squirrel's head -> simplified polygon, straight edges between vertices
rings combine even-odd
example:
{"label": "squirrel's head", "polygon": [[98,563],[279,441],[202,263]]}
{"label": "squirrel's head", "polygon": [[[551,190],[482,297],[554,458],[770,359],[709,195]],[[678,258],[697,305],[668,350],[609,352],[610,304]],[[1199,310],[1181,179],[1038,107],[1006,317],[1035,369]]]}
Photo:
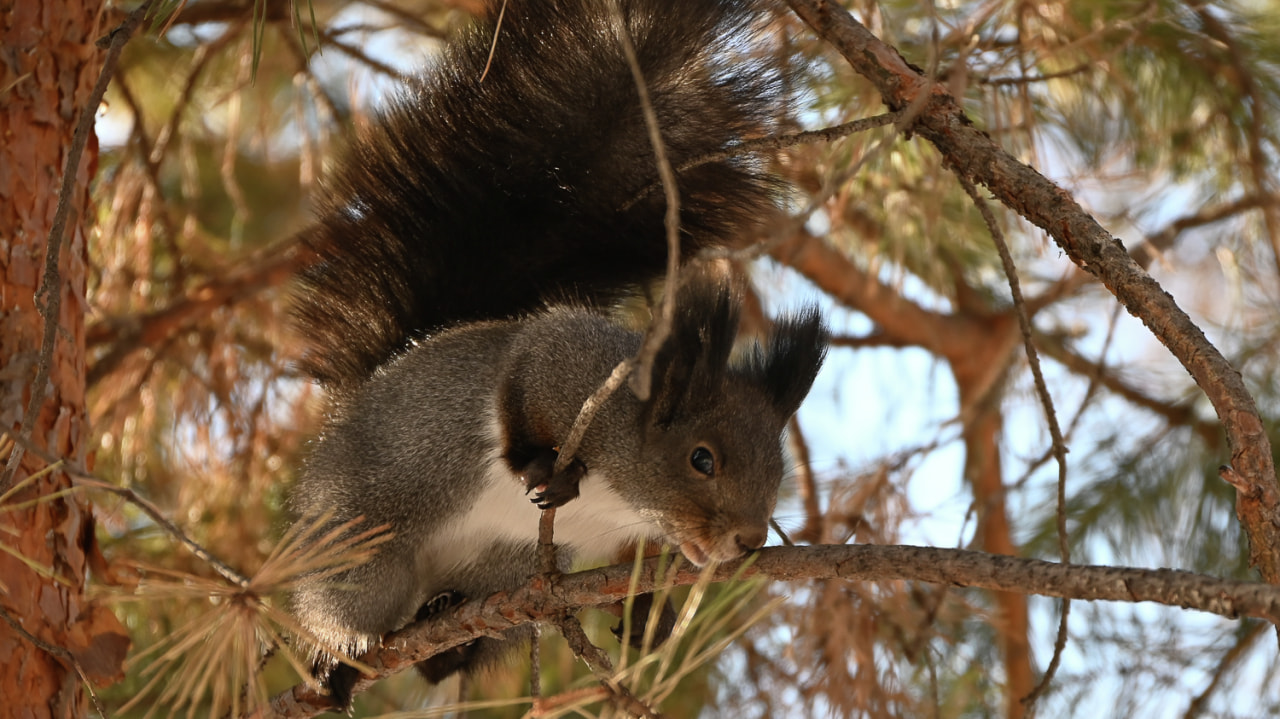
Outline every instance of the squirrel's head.
{"label": "squirrel's head", "polygon": [[699,278],[681,288],[671,335],[654,361],[650,397],[643,404],[639,466],[651,468],[652,486],[640,490],[653,492],[644,509],[691,562],[700,565],[737,558],[764,545],[784,468],[782,437],[785,426],[807,393],[825,356],[829,338],[815,307],[779,321],[767,339],[736,359],[731,357],[738,330],[740,300],[726,283]]}

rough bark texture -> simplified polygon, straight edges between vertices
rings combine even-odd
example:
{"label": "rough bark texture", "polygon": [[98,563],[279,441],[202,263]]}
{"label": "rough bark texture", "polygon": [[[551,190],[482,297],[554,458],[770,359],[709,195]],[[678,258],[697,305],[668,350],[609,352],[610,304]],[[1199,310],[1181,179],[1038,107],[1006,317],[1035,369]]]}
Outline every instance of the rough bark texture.
{"label": "rough bark texture", "polygon": [[[58,200],[58,190],[74,128],[84,107],[100,66],[102,52],[93,45],[101,32],[102,3],[97,0],[0,0],[0,223],[0,426],[7,440],[0,443],[0,462],[7,461],[32,392],[45,322],[37,308],[47,240]],[[80,495],[70,494],[0,514],[0,539],[11,552],[0,552],[0,609],[45,646],[36,646],[8,623],[0,621],[0,716],[73,717],[86,715],[87,705],[80,675],[102,684],[118,675],[128,639],[112,612],[89,602],[83,593],[89,564],[95,557],[91,509]],[[47,468],[43,457],[65,457],[82,463],[86,457],[84,322],[86,310],[87,229],[93,218],[88,186],[96,168],[97,144],[91,142],[78,169],[64,251],[60,258],[58,340],[53,351],[43,403],[32,427],[30,443],[14,479],[17,483]],[[11,504],[29,502],[71,486],[67,475],[57,471],[44,474],[7,501]],[[48,571],[33,571],[31,563]]]}
{"label": "rough bark texture", "polygon": [[891,109],[920,108],[910,130],[933,143],[957,172],[986,187],[1001,202],[1047,232],[1076,264],[1096,276],[1178,359],[1209,398],[1224,427],[1232,453],[1233,483],[1237,488],[1237,514],[1250,537],[1251,563],[1268,583],[1280,583],[1280,497],[1270,444],[1255,405],[1240,376],[1174,301],[1128,254],[1121,242],[1108,233],[1065,192],[1029,166],[1004,151],[990,137],[973,126],[944,86],[932,82],[839,6],[825,0],[787,0],[793,10],[881,92],[883,100]]}

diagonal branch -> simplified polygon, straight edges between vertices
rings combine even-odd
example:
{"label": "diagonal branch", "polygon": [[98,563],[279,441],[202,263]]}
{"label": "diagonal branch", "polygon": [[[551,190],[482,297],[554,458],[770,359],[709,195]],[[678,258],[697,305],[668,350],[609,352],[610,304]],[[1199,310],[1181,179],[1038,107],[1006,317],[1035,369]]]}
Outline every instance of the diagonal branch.
{"label": "diagonal branch", "polygon": [[895,110],[926,102],[911,131],[933,143],[958,173],[985,186],[1001,202],[1047,232],[1077,265],[1096,275],[1130,313],[1137,315],[1188,371],[1209,398],[1223,424],[1232,453],[1232,464],[1241,481],[1237,495],[1237,513],[1250,539],[1251,563],[1269,583],[1280,583],[1280,495],[1269,441],[1255,404],[1240,375],[1156,281],[1137,265],[1121,245],[1066,193],[1034,169],[1011,156],[971,122],[945,87],[931,80],[834,3],[821,0],[787,0],[792,9],[881,92],[884,103]]}
{"label": "diagonal branch", "polygon": [[[1273,205],[1280,205],[1280,196],[1250,194],[1221,204],[1203,206],[1192,213],[1178,217],[1154,233],[1147,235],[1144,241],[1131,249],[1128,253],[1141,268],[1146,269],[1163,253],[1169,250],[1186,231],[1234,218],[1243,213]],[[1073,293],[1091,281],[1093,277],[1082,268],[1077,268],[1040,294],[1027,300],[1027,305],[1033,314],[1044,308]]]}
{"label": "diagonal branch", "polygon": [[933,311],[914,302],[852,261],[843,253],[819,239],[801,231],[770,249],[770,255],[779,262],[798,271],[837,301],[864,314],[876,325],[875,344],[905,347],[922,347],[942,356],[953,356],[964,335],[966,322],[956,316]]}

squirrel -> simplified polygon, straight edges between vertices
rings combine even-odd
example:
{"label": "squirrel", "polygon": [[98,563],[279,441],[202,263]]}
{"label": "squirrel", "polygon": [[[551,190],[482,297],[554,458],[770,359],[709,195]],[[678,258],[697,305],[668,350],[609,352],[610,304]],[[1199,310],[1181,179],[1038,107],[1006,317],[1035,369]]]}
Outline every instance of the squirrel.
{"label": "squirrel", "polygon": [[[758,0],[494,0],[486,14],[457,37],[356,139],[322,186],[316,221],[302,235],[316,259],[301,275],[294,320],[309,346],[299,364],[327,392],[326,420],[303,465],[290,502],[298,523],[322,517],[328,530],[363,517],[355,531],[386,525],[392,534],[367,563],[331,575],[306,575],[292,596],[292,609],[315,645],[312,665],[338,708],[348,707],[357,673],[336,655],[359,656],[387,633],[462,601],[517,587],[538,572],[538,508],[559,507],[554,536],[561,570],[574,559],[605,560],[642,537],[675,546],[696,565],[735,559],[764,545],[784,468],[781,436],[823,363],[829,336],[812,306],[778,321],[766,340],[733,357],[741,300],[731,284],[694,271],[678,290],[670,334],[653,359],[651,395],[642,400],[624,386],[609,396],[591,422],[567,470],[554,472],[558,452],[582,406],[622,360],[636,356],[644,335],[621,326],[607,311],[663,276],[666,265],[665,202],[639,92],[620,39],[629,36],[670,163],[677,173],[681,261],[739,242],[776,209],[781,185],[761,158],[727,152],[743,140],[768,134],[778,110],[781,78],[741,52],[765,15]],[[483,638],[425,661],[417,668],[431,681],[485,666],[531,632],[517,629],[500,638]]]}

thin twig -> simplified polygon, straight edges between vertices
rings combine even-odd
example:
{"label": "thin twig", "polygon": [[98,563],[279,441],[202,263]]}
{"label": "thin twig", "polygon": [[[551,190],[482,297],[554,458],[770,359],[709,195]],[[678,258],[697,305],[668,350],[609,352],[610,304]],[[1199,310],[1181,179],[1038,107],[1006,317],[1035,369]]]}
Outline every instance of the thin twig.
{"label": "thin twig", "polygon": [[[242,589],[247,588],[250,580],[223,563],[168,519],[164,515],[155,505],[131,489],[113,485],[70,463],[65,463],[64,472],[80,487],[105,491],[118,496],[137,507],[161,528],[183,544],[199,558],[207,563],[219,574]],[[27,450],[47,463],[51,463],[55,460],[40,449],[29,444],[29,440],[25,446]],[[23,441],[19,438],[15,438],[17,446],[23,446]]]}
{"label": "thin twig", "polygon": [[[1067,475],[1066,448],[1051,397],[1046,385],[1033,339],[1031,323],[1012,256],[994,213],[967,177],[957,170],[956,177],[984,218],[1002,263],[1010,289],[1036,391],[1044,411],[1058,468],[1056,516],[1060,555],[1063,564],[1070,564],[1070,549],[1066,523],[1066,485]],[[1063,598],[1062,611],[1052,658],[1039,684],[1020,701],[1030,708],[1047,688],[1059,667],[1068,636],[1068,619],[1071,600]]]}
{"label": "thin twig", "polygon": [[1128,383],[1114,372],[1109,371],[1047,335],[1038,332],[1036,336],[1040,347],[1046,354],[1074,373],[1097,377],[1100,384],[1111,393],[1138,407],[1158,415],[1170,424],[1189,428],[1201,437],[1208,446],[1215,446],[1221,442],[1221,425],[1215,421],[1201,419],[1197,414],[1193,401],[1170,402],[1161,400],[1144,393],[1140,388]]}
{"label": "thin twig", "polygon": [[[631,390],[642,402],[649,398],[653,359],[669,335],[674,315],[674,299],[677,287],[680,257],[679,230],[679,199],[674,172],[667,157],[657,117],[650,100],[647,87],[626,24],[626,20],[615,0],[609,5],[618,33],[619,40],[633,77],[667,202],[665,220],[668,248],[666,279],[663,298],[636,357],[621,361],[605,381],[584,403],[559,451],[553,472],[562,472],[573,459],[581,440],[595,415],[607,400],[629,376]],[[552,555],[555,549],[550,546],[550,529],[540,526],[540,538],[544,567],[549,564],[554,569]],[[542,521],[544,525],[554,520],[554,509],[544,511]]]}
{"label": "thin twig", "polygon": [[[331,120],[344,117],[345,113],[339,108],[337,103],[317,80],[309,62],[309,57],[300,40],[293,33],[280,33],[285,46],[294,56],[297,61],[299,72],[306,74],[306,83],[313,99],[327,111]],[[314,141],[309,131],[307,135],[308,139]],[[299,123],[299,127],[306,127],[305,123]]]}
{"label": "thin twig", "polygon": [[895,111],[870,117],[857,119],[837,125],[818,129],[752,139],[732,144],[720,150],[703,154],[687,160],[678,167],[676,171],[683,172],[699,166],[764,150],[779,150],[802,144],[829,142],[872,129],[898,123],[905,117],[905,111]]}
{"label": "thin twig", "polygon": [[406,24],[412,26],[415,32],[431,38],[442,39],[446,37],[446,33],[440,29],[427,23],[420,17],[403,9],[392,3],[384,0],[363,0],[363,4],[373,7],[401,21],[396,24],[397,29],[403,29]]}
{"label": "thin twig", "polygon": [[[200,79],[213,60],[221,56],[221,51],[234,41],[240,38],[249,22],[248,18],[243,18],[228,25],[225,31],[215,39],[196,48],[190,63],[190,69],[185,78],[182,89],[175,100],[165,124],[157,134],[151,153],[146,159],[147,163],[157,168],[167,149],[179,136],[182,117],[194,98]],[[136,123],[143,124],[141,116]]]}
{"label": "thin twig", "polygon": [[1029,75],[1014,77],[982,78],[975,78],[978,84],[993,86],[1006,86],[1015,85],[1024,86],[1030,84],[1065,78],[1097,69],[1099,65],[1097,61],[1092,59],[1074,67],[1055,72],[1042,74],[1033,76]]}
{"label": "thin twig", "polygon": [[[702,165],[742,156],[765,150],[778,150],[809,143],[829,142],[874,128],[888,125],[901,126],[909,111],[896,111],[866,118],[861,118],[837,125],[819,129],[759,138],[733,143],[722,149],[702,154],[686,161],[676,169],[682,173]],[[873,151],[864,154],[860,160],[842,173],[839,181],[831,184],[838,186],[843,183],[844,179],[853,175],[871,158],[875,156],[882,145],[877,145]],[[651,194],[661,184],[656,182],[644,188],[619,209],[626,210]],[[800,217],[807,217],[814,211],[812,206],[796,214]]]}
{"label": "thin twig", "polygon": [[[1092,402],[1099,396],[1098,389],[1104,386],[1103,375],[1107,374],[1106,357],[1112,345],[1121,307],[1117,304],[1111,313],[1097,363],[1089,365],[1088,382],[1084,395],[1079,406],[1069,422],[1063,435],[1065,444],[1070,441]],[[1050,446],[1037,458],[1029,462],[1021,477],[1012,484],[1012,488],[1022,488],[1031,478],[1049,459],[1054,457],[1054,447]],[[1046,348],[1046,355],[1056,359],[1052,350]],[[1038,342],[1042,336],[1040,332],[1033,335]]]}
{"label": "thin twig", "polygon": [[219,164],[219,174],[225,194],[230,202],[232,210],[228,235],[233,247],[238,246],[242,239],[245,225],[251,212],[250,208],[235,171],[240,151],[240,145],[242,97],[245,89],[251,87],[254,81],[253,59],[251,53],[240,57],[240,71],[233,88],[224,99],[227,111],[224,116],[226,124],[221,162]]}
{"label": "thin twig", "polygon": [[496,19],[493,32],[493,37],[485,66],[478,81],[482,83],[487,76],[491,67],[497,48],[504,17],[507,6],[507,1],[503,0]]}
{"label": "thin twig", "polygon": [[541,625],[534,623],[533,632],[530,642],[530,695],[535,705],[540,701],[542,695],[541,678],[540,644],[541,632]]}
{"label": "thin twig", "polygon": [[620,362],[596,391],[583,403],[567,437],[561,445],[553,471],[557,473],[562,472],[571,462],[586,431],[594,417],[609,397],[616,391],[631,372],[635,364],[634,360],[629,358]]}
{"label": "thin twig", "polygon": [[797,416],[793,416],[788,422],[788,439],[796,467],[795,473],[796,477],[795,485],[802,502],[805,519],[802,528],[795,533],[794,540],[806,543],[818,543],[823,535],[823,514],[818,494],[817,485],[811,464],[808,446],[804,438]]}
{"label": "thin twig", "polygon": [[[583,404],[565,440],[561,446],[552,472],[559,473],[568,467],[595,415],[607,400],[630,375],[631,390],[641,402],[649,398],[653,359],[669,334],[674,314],[674,297],[677,286],[680,256],[679,245],[679,199],[675,184],[675,176],[668,159],[658,123],[623,15],[616,2],[611,2],[610,7],[618,32],[619,40],[634,80],[662,182],[666,192],[667,208],[665,219],[668,247],[667,280],[663,299],[636,357],[624,360],[617,365],[606,380]],[[555,508],[544,510],[540,519],[539,544],[544,573],[551,575],[555,572],[554,546],[552,540]]]}
{"label": "thin twig", "polygon": [[664,219],[668,246],[668,258],[663,298],[637,355],[618,364],[607,379],[583,405],[560,449],[554,471],[562,471],[572,461],[583,436],[595,415],[603,404],[629,375],[631,389],[637,398],[643,401],[649,398],[653,359],[669,334],[674,315],[674,297],[678,284],[680,254],[679,247],[679,197],[674,174],[668,158],[658,122],[624,17],[617,2],[613,0],[609,6],[618,32],[619,40],[633,77],[667,203]]}
{"label": "thin twig", "polygon": [[319,36],[329,45],[351,58],[373,70],[394,80],[402,82],[408,79],[406,75],[396,68],[374,58],[359,47],[340,40],[332,31],[326,28],[318,31]]}
{"label": "thin twig", "polygon": [[[553,475],[564,471],[572,461],[582,440],[594,417],[604,403],[621,385],[630,373],[634,363],[632,359],[625,359],[617,365],[606,380],[583,404],[566,438],[559,448],[557,458],[553,468]],[[555,507],[543,511],[540,518],[539,533],[539,553],[544,574],[553,575],[556,570],[553,539],[553,526],[555,514]]]}
{"label": "thin twig", "polygon": [[628,689],[619,683],[613,675],[613,665],[607,654],[591,642],[583,630],[579,621],[572,614],[566,614],[553,621],[576,656],[584,661],[618,708],[634,716],[644,717],[648,719],[661,719],[662,715],[637,697]]}
{"label": "thin twig", "polygon": [[679,230],[680,199],[674,171],[670,163],[660,127],[627,25],[626,19],[617,1],[611,0],[608,5],[617,29],[619,42],[632,75],[666,201],[665,225],[668,250],[667,266],[662,299],[635,358],[629,384],[632,391],[641,402],[648,400],[651,390],[652,366],[657,354],[669,336],[675,315],[675,299],[679,284],[680,245]]}
{"label": "thin twig", "polygon": [[80,486],[104,491],[120,497],[138,508],[164,530],[184,545],[196,556],[206,563],[220,575],[242,589],[249,587],[250,580],[224,563],[166,518],[158,508],[129,488],[115,486],[89,475],[79,473],[72,469],[68,469],[68,474],[72,475]]}
{"label": "thin twig", "polygon": [[538,547],[542,574],[552,578],[557,572],[557,566],[554,539],[554,524],[556,513],[556,507],[550,507],[541,511],[539,523]]}

